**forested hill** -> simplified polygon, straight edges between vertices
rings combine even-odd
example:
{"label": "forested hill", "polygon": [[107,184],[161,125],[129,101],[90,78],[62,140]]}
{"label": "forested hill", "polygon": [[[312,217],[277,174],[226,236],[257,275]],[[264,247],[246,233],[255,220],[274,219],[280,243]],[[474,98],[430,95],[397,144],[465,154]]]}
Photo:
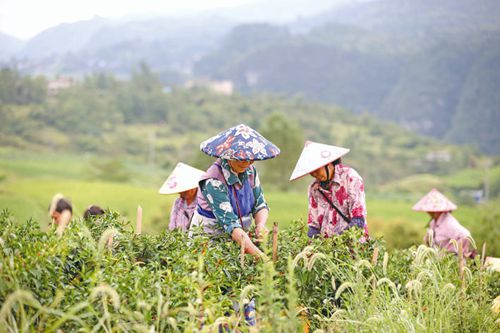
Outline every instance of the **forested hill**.
{"label": "forested hill", "polygon": [[369,185],[375,186],[413,174],[430,172],[439,175],[446,175],[471,165],[477,160],[477,153],[467,148],[448,145],[411,133],[391,123],[380,121],[368,115],[355,115],[341,108],[309,102],[300,97],[290,98],[261,94],[249,96],[233,95],[217,95],[201,88],[165,90],[156,75],[144,65],[135,71],[131,81],[120,81],[112,76],[103,74],[89,76],[70,87],[48,97],[45,77],[23,77],[16,71],[4,69],[0,72],[0,147],[26,150],[99,154],[104,159],[121,159],[125,157],[171,167],[180,160],[204,169],[209,161],[199,150],[200,142],[224,129],[244,122],[262,133],[282,149],[280,157],[259,166],[266,178],[276,186],[288,188],[288,179],[306,139],[347,147],[351,149],[345,160],[359,170]]}
{"label": "forested hill", "polygon": [[398,122],[406,128],[452,142],[472,144],[487,152],[500,154],[500,132],[495,130],[500,122],[499,94],[500,68],[500,2],[493,0],[474,1],[470,0],[407,0],[401,1],[382,0],[360,3],[299,22],[290,26],[276,26],[265,24],[238,26],[227,36],[220,49],[200,60],[196,65],[196,73],[219,79],[230,79],[243,92],[270,91],[292,94],[300,93],[315,100],[341,105],[355,112],[369,112],[381,117]]}

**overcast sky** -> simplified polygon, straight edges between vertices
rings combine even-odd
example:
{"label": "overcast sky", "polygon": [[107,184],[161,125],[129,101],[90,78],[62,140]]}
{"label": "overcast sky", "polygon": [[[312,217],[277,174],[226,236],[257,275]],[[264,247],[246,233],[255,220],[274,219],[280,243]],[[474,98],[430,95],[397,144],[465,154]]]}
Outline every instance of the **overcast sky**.
{"label": "overcast sky", "polygon": [[225,8],[254,2],[258,0],[75,0],[0,0],[0,31],[21,39],[27,39],[52,26],[65,22],[73,22],[92,18],[97,15],[107,18],[121,18],[125,16],[130,16],[146,14],[170,15],[175,16],[183,15],[197,11],[219,8]]}

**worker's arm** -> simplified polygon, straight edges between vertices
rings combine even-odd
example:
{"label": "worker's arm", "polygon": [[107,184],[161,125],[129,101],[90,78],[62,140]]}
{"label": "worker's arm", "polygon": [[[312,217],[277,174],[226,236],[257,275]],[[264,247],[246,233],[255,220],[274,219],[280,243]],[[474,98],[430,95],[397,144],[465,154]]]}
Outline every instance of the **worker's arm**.
{"label": "worker's arm", "polygon": [[231,234],[232,239],[238,243],[241,247],[243,243],[245,247],[245,252],[259,258],[263,256],[264,255],[262,251],[256,247],[243,229],[239,228],[234,228]]}

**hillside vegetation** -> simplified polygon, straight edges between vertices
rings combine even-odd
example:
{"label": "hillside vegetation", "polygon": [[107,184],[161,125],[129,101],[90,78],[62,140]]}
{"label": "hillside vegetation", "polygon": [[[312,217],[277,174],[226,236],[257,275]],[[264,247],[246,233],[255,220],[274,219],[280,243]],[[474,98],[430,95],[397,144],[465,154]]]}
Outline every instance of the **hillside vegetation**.
{"label": "hillside vegetation", "polygon": [[[360,3],[307,19],[290,27],[276,26],[264,23],[238,26],[229,33],[218,49],[201,59],[195,66],[197,73],[218,79],[232,80],[242,92],[271,91],[289,95],[302,94],[312,99],[342,106],[357,113],[368,112],[380,117],[394,121],[415,132],[461,144],[472,144],[485,152],[500,154],[500,135],[495,129],[500,120],[497,90],[500,74],[497,64],[500,57],[500,6],[493,0],[477,2],[468,0],[450,1],[446,0],[434,1],[407,0],[403,1],[381,0]],[[307,26],[314,23],[313,28],[294,35],[289,31],[300,30],[300,24]]]}
{"label": "hillside vegetation", "polygon": [[248,97],[235,94],[231,96],[217,95],[203,89],[176,89],[166,93],[156,75],[144,64],[135,71],[131,81],[120,81],[110,75],[98,74],[90,76],[53,96],[47,96],[44,77],[23,76],[9,68],[0,71],[0,145],[25,150],[100,154],[107,157],[93,164],[103,173],[113,174],[119,179],[119,165],[112,166],[113,161],[125,156],[139,162],[171,167],[181,160],[204,169],[211,160],[198,151],[200,142],[224,129],[243,122],[260,131],[283,148],[282,156],[259,167],[264,178],[271,182],[269,186],[287,189],[291,186],[288,179],[302,148],[305,139],[348,147],[351,151],[344,160],[362,174],[369,186],[376,186],[418,173],[451,174],[464,168],[480,166],[479,155],[471,149],[449,145],[411,133],[391,123],[377,120],[367,115],[353,115],[344,109],[310,102],[300,98],[285,98],[261,94]]}

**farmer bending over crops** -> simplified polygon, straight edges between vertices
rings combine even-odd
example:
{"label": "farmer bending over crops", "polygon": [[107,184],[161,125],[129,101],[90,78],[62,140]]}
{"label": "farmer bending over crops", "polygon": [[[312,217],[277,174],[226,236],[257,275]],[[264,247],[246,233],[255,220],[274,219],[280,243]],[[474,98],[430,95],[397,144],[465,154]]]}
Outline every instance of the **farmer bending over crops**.
{"label": "farmer bending over crops", "polygon": [[72,206],[70,201],[66,198],[64,198],[62,194],[56,194],[53,198],[51,203],[49,207],[49,215],[52,219],[52,225],[56,226],[56,231],[59,236],[61,236],[64,230],[70,222],[72,215]]}
{"label": "farmer bending over crops", "polygon": [[218,158],[201,178],[197,198],[197,209],[193,215],[192,226],[202,224],[205,232],[214,235],[225,233],[240,245],[244,244],[246,252],[259,257],[263,254],[251,240],[247,233],[253,217],[256,225],[256,236],[259,237],[269,232],[265,225],[268,217],[268,207],[263,194],[256,168],[252,165],[255,160],[264,160],[276,157],[281,152],[278,148],[253,129],[241,123],[201,143],[200,150],[209,155]]}
{"label": "farmer bending over crops", "polygon": [[308,190],[309,205],[308,210],[308,236],[313,237],[320,235],[327,237],[343,233],[347,229],[354,226],[364,229],[365,236],[368,236],[366,217],[366,210],[364,186],[363,180],[354,169],[341,163],[341,157],[350,151],[345,148],[306,141],[302,153],[289,180],[295,180],[308,174],[315,178]]}
{"label": "farmer bending over crops", "polygon": [[195,168],[181,162],[179,162],[171,174],[166,180],[158,192],[161,194],[174,194],[179,193],[179,196],[174,203],[172,207],[170,217],[169,230],[173,230],[177,229],[186,232],[189,228],[191,219],[196,207],[196,199],[198,182],[204,171]]}
{"label": "farmer bending over crops", "polygon": [[424,238],[424,242],[430,246],[436,246],[458,255],[458,248],[453,244],[452,239],[456,240],[457,244],[461,242],[464,257],[474,257],[477,253],[472,247],[470,241],[471,233],[464,227],[452,216],[451,211],[457,209],[457,206],[436,189],[433,189],[412,207],[413,210],[426,212],[431,216],[432,220],[430,221],[429,228]]}
{"label": "farmer bending over crops", "polygon": [[84,211],[83,218],[86,219],[86,220],[93,216],[97,216],[102,215],[105,213],[103,209],[100,207],[96,205],[91,205]]}

